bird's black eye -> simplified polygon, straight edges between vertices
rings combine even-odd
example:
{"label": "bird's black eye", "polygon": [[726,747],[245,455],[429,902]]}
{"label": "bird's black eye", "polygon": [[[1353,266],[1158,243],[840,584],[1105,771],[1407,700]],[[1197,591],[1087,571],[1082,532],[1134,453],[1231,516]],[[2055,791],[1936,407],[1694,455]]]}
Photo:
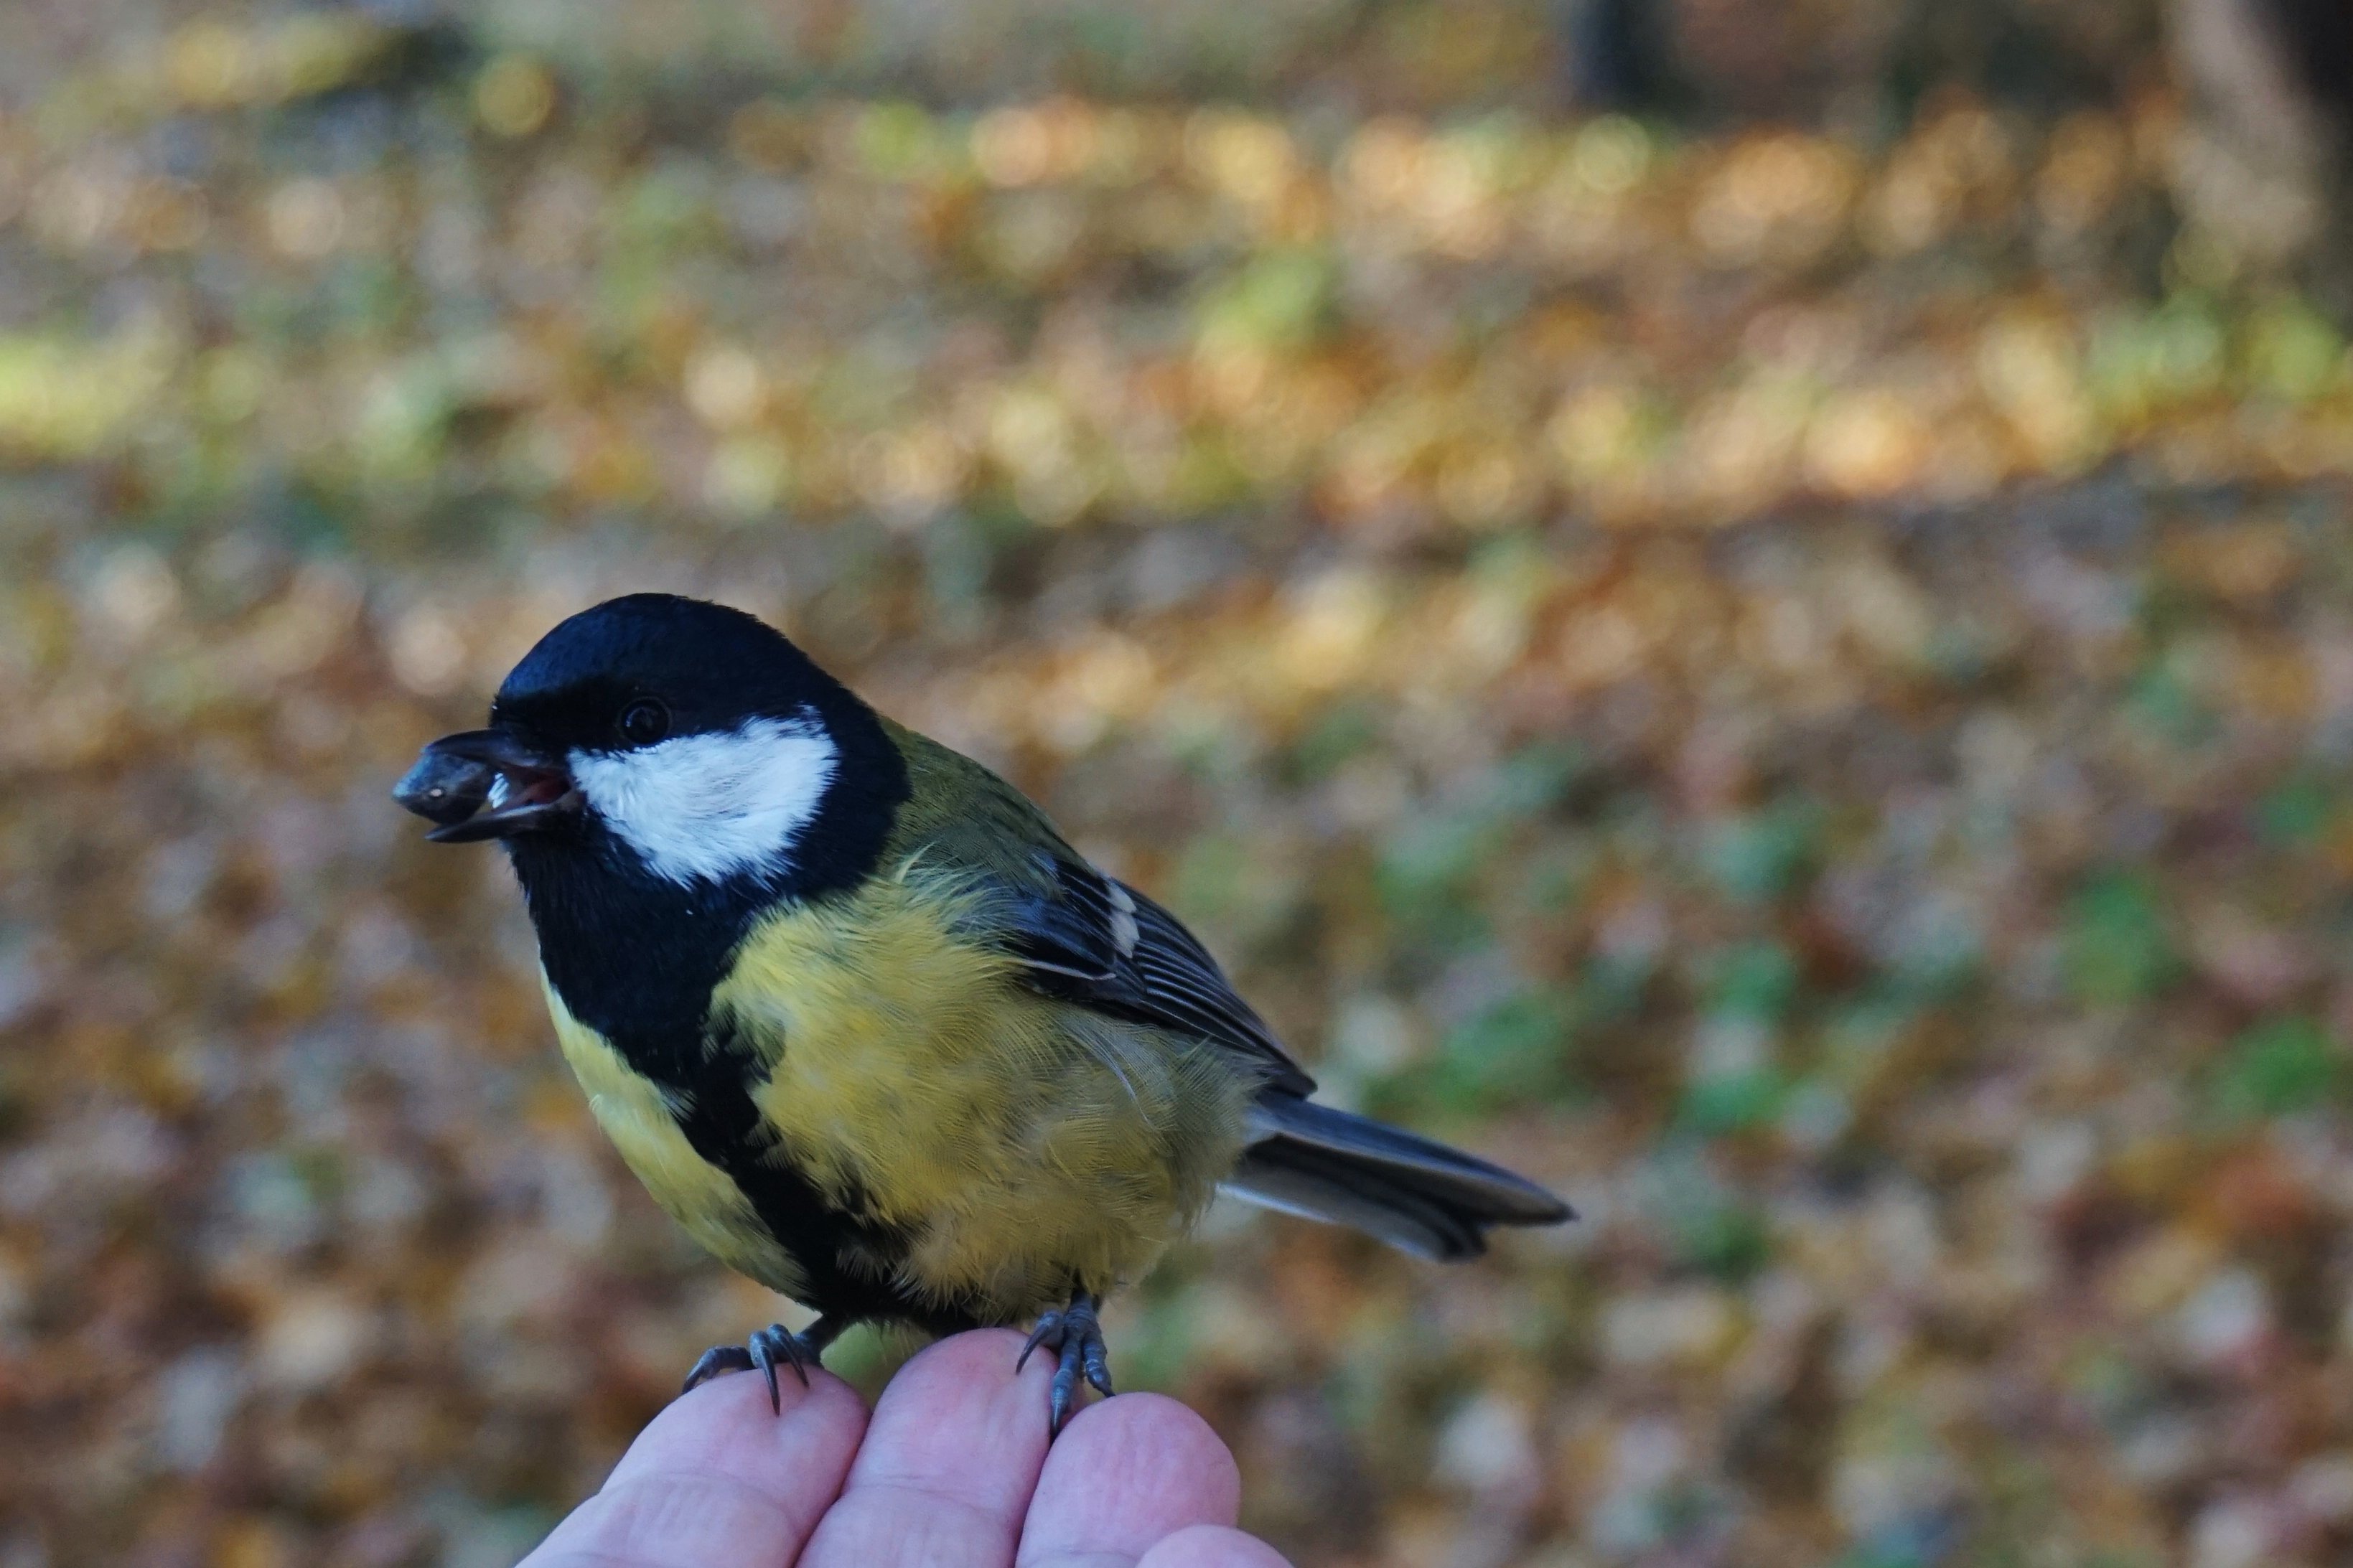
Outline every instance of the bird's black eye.
{"label": "bird's black eye", "polygon": [[649,699],[641,699],[632,702],[622,710],[617,724],[617,731],[624,740],[633,745],[649,745],[659,741],[670,731],[670,714],[659,701]]}

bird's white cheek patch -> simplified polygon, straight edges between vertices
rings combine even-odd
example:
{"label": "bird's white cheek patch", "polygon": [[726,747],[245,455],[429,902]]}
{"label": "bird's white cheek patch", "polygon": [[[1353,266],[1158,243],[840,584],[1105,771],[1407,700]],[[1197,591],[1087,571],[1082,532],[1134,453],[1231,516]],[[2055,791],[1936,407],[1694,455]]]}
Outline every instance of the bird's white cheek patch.
{"label": "bird's white cheek patch", "polygon": [[839,752],[822,725],[813,716],[790,720],[755,719],[733,731],[680,736],[643,749],[618,752],[574,752],[569,760],[573,777],[587,804],[616,835],[635,848],[656,874],[680,884],[719,881],[738,874],[782,875],[790,868],[792,850],[838,771]]}

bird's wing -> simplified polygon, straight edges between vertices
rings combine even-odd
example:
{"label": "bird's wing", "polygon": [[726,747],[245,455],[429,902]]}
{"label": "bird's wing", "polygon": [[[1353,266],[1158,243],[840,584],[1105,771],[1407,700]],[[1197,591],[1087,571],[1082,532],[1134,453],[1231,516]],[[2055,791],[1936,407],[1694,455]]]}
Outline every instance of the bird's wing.
{"label": "bird's wing", "polygon": [[1246,1056],[1267,1072],[1267,1087],[1303,1096],[1314,1091],[1314,1080],[1293,1061],[1254,1010],[1237,994],[1212,957],[1174,915],[1147,897],[1080,861],[1041,854],[1051,878],[1043,887],[1020,889],[1001,907],[1011,913],[998,934],[1020,960],[1022,981],[1042,994],[1154,1027],[1209,1039]]}
{"label": "bird's wing", "polygon": [[981,764],[904,727],[885,722],[910,771],[912,788],[893,845],[908,863],[950,866],[983,890],[979,932],[1019,959],[1021,981],[1039,993],[1150,1026],[1207,1038],[1247,1057],[1266,1077],[1266,1087],[1305,1096],[1314,1082],[1289,1056],[1253,1009],[1237,994],[1213,958],[1176,917],[1148,898],[1088,865],[1033,803]]}

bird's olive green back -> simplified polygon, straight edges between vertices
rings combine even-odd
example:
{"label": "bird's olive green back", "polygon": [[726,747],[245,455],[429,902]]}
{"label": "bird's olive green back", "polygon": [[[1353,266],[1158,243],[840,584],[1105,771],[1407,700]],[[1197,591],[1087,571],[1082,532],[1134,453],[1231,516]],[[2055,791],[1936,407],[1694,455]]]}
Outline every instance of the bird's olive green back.
{"label": "bird's olive green back", "polygon": [[1023,891],[1051,892],[1055,881],[1041,856],[1083,863],[1043,812],[1018,790],[982,764],[885,717],[881,725],[905,761],[911,790],[883,853],[886,868],[915,856],[937,857],[955,866],[995,875]]}

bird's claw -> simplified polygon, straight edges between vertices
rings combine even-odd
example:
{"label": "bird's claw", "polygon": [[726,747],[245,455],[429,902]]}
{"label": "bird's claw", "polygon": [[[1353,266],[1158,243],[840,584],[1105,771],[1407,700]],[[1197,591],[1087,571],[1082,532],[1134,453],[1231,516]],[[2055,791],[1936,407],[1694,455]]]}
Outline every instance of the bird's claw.
{"label": "bird's claw", "polygon": [[789,1366],[805,1389],[808,1384],[807,1367],[818,1360],[819,1346],[807,1337],[786,1331],[778,1323],[754,1332],[744,1345],[716,1345],[702,1353],[686,1377],[681,1393],[690,1391],[712,1378],[726,1373],[756,1369],[764,1373],[773,1409],[781,1414],[781,1391],[776,1369],[779,1363]]}
{"label": "bird's claw", "polygon": [[1050,1388],[1050,1438],[1061,1431],[1075,1404],[1081,1378],[1107,1397],[1115,1393],[1108,1368],[1107,1348],[1101,1331],[1097,1303],[1092,1296],[1080,1294],[1066,1308],[1043,1314],[1029,1337],[1017,1363],[1017,1374],[1035,1351],[1043,1348],[1054,1352],[1058,1364]]}

